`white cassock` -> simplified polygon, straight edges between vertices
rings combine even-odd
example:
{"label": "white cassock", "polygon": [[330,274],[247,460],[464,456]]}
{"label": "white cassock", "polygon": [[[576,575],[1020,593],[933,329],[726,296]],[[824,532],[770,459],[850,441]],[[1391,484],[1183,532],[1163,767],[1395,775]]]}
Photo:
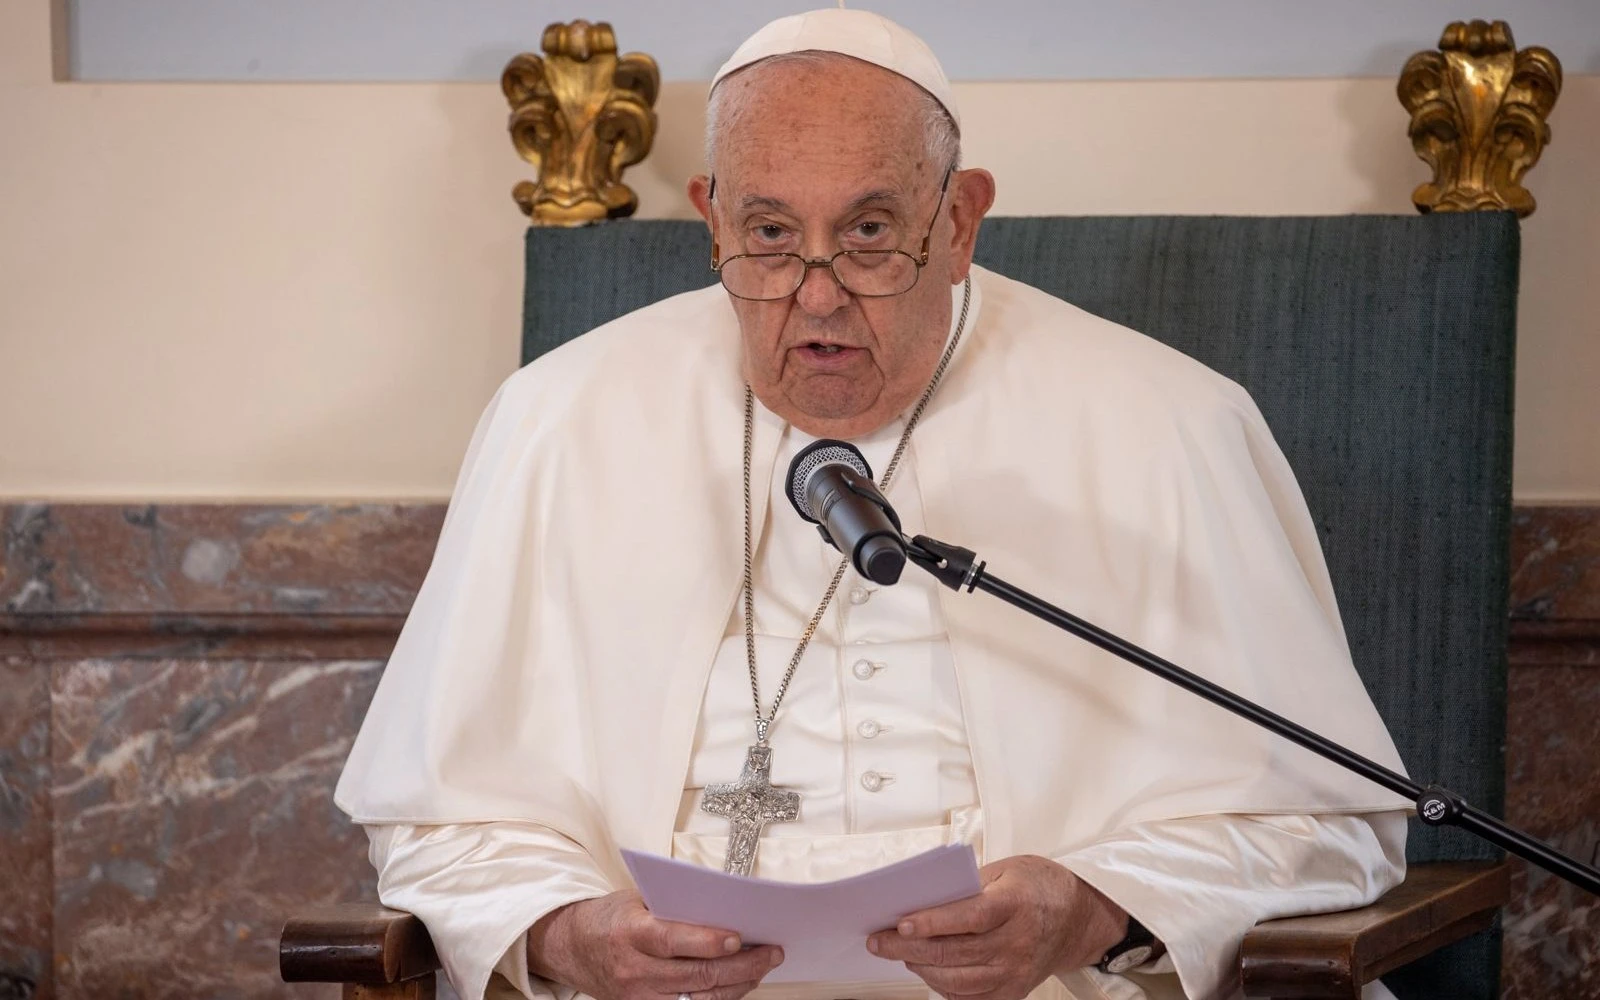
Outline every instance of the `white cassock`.
{"label": "white cassock", "polygon": [[[702,786],[737,777],[754,732],[739,605],[742,388],[737,320],[716,286],[630,314],[544,357],[507,380],[476,431],[434,561],[339,784],[337,803],[369,829],[381,900],[421,916],[459,993],[476,999],[491,983],[537,997],[572,993],[527,975],[525,930],[551,909],[629,885],[616,850],[632,846],[720,868],[727,824],[698,810]],[[954,594],[910,567],[899,586],[883,589],[849,573],[797,672],[772,733],[774,782],[802,794],[801,819],[766,829],[755,874],[800,882],[844,877],[948,842],[973,842],[984,861],[1030,853],[1058,860],[1131,913],[1168,945],[1168,957],[1125,977],[1086,970],[1047,980],[1033,996],[1119,999],[1230,996],[1239,939],[1259,919],[1364,905],[1403,877],[1406,802],[984,595]],[[997,574],[1399,770],[1399,759],[1351,665],[1316,535],[1293,477],[1253,404],[1239,387],[1162,345],[1011,280],[975,268],[969,327],[888,494],[910,530],[976,549]],[[838,558],[792,510],[781,492],[789,459],[811,439],[758,404],[754,446],[757,656],[767,704]],[[928,996],[913,984],[764,986],[760,997]],[[881,472],[904,426],[899,422],[855,443]]]}

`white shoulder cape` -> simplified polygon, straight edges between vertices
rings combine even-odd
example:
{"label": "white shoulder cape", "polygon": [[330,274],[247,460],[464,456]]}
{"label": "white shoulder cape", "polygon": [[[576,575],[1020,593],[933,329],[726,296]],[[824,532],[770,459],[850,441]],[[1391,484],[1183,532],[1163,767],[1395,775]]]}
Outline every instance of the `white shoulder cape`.
{"label": "white shoulder cape", "polygon": [[[738,326],[724,292],[714,285],[623,316],[535,361],[504,383],[475,432],[432,564],[338,784],[336,803],[360,823],[447,823],[508,820],[542,823],[584,846],[618,886],[627,883],[618,847],[668,853],[705,682],[737,596],[741,563],[741,405]],[[1391,767],[1402,765],[1351,663],[1316,533],[1292,474],[1254,404],[1240,387],[1163,345],[1007,278],[974,268],[974,315],[963,346],[911,443],[927,521],[906,528],[976,550],[995,574]],[[1396,796],[985,595],[941,591],[985,819],[987,856],[1062,856],[1129,823],[1207,814],[1374,812],[1404,805]],[[753,469],[757,483],[770,481],[779,430],[759,421]]]}

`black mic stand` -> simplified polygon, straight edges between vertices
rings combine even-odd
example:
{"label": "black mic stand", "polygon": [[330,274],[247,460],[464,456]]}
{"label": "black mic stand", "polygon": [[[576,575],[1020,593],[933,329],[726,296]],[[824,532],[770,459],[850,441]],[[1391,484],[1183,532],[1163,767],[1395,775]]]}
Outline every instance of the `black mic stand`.
{"label": "black mic stand", "polygon": [[1456,794],[1435,784],[1425,787],[1330,740],[987,573],[974,552],[919,535],[905,542],[907,557],[953,590],[983,591],[1037,617],[1303,747],[1414,802],[1419,819],[1432,826],[1449,825],[1463,829],[1600,896],[1600,871],[1566,856],[1541,841],[1466,803]]}

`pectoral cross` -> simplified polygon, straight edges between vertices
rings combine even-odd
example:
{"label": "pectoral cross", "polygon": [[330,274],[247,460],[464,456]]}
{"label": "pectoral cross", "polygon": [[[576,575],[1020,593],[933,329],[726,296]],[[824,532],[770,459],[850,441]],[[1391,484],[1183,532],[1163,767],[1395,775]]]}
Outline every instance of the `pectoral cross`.
{"label": "pectoral cross", "polygon": [[731,821],[724,871],[749,876],[753,871],[761,834],[766,824],[797,820],[799,813],[799,794],[770,784],[771,748],[760,744],[748,747],[746,762],[737,781],[706,785],[702,797],[702,811]]}

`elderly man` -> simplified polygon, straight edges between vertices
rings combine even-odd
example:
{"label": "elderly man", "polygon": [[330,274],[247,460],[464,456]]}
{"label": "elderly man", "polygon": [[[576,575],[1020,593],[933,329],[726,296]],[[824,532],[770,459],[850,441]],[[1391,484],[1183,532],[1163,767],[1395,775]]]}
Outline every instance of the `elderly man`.
{"label": "elderly man", "polygon": [[[460,994],[733,1000],[741,996],[1220,997],[1236,990],[1232,969],[1240,936],[1261,918],[1363,905],[1402,877],[1405,804],[1322,761],[992,601],[946,593],[918,573],[887,589],[859,577],[788,507],[782,475],[794,453],[821,436],[857,443],[910,527],[981,549],[993,565],[1101,624],[1397,768],[1396,753],[1351,666],[1317,538],[1291,474],[1252,403],[1239,387],[1163,346],[970,263],[995,181],[959,164],[959,119],[949,86],[930,52],[904,29],[866,12],[827,10],[776,21],[751,38],[718,74],[709,100],[708,173],[688,190],[709,228],[721,286],[668,299],[595,330],[514,374],[490,405],[470,447],[436,557],[342,777],[337,801],[369,830],[382,900],[422,917]],[[973,843],[984,863],[978,897],[911,915],[862,944],[909,970],[902,984],[760,984],[784,956],[718,929],[662,922],[646,911],[618,859],[623,846],[795,882],[841,877],[951,842]],[[771,783],[799,795],[798,817],[738,846],[705,790],[738,777],[753,746],[769,759]]]}

